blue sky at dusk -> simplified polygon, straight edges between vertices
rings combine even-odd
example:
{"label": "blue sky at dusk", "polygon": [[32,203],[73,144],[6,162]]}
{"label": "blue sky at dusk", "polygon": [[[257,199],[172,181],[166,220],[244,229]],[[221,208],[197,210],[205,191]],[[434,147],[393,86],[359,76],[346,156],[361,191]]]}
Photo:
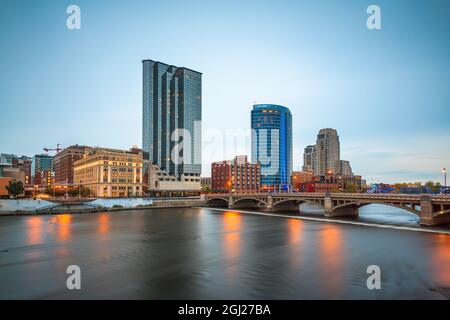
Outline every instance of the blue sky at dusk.
{"label": "blue sky at dusk", "polygon": [[[80,144],[128,149],[133,144],[141,145],[142,97],[142,59],[151,59],[203,72],[203,130],[249,129],[250,111],[254,102],[282,104],[292,110],[294,129],[294,171],[302,165],[303,147],[313,143],[320,128],[329,127],[337,129],[341,140],[341,158],[350,160],[354,171],[373,182],[442,180],[441,168],[450,166],[450,1],[444,1],[224,1],[40,1],[2,0],[0,10],[0,152],[31,156],[59,143],[65,146]],[[367,30],[367,6],[375,3],[381,7],[382,30]],[[81,30],[68,30],[66,9],[71,3],[81,7]],[[224,160],[204,152],[203,173],[209,175],[209,161]],[[225,149],[225,157],[231,158],[236,151]]]}

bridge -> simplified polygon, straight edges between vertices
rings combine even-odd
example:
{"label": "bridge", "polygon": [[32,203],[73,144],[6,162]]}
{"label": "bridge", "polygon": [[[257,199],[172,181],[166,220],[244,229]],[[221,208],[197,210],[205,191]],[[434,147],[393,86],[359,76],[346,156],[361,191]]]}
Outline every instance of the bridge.
{"label": "bridge", "polygon": [[420,225],[437,225],[450,223],[450,196],[446,195],[421,195],[399,194],[373,194],[351,193],[275,193],[273,194],[261,193],[244,194],[240,193],[205,194],[205,198],[206,206],[214,207],[243,208],[255,208],[273,212],[280,211],[299,211],[299,208],[302,203],[309,203],[323,206],[326,217],[351,216],[357,216],[361,207],[371,204],[383,204],[403,209],[420,217]]}

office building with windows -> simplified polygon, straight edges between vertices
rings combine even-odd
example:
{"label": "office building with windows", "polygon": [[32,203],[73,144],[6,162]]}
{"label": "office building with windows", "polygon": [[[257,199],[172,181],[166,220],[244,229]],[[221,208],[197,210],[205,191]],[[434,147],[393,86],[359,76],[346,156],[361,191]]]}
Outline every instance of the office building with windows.
{"label": "office building with windows", "polygon": [[211,188],[213,192],[226,193],[228,192],[233,193],[258,193],[260,190],[260,163],[249,163],[246,156],[237,156],[232,160],[228,160],[211,163]]}
{"label": "office building with windows", "polygon": [[251,125],[252,131],[251,135],[252,153],[252,162],[261,164],[261,188],[263,191],[274,190],[288,190],[290,187],[292,171],[292,118],[290,110],[283,106],[271,104],[255,104],[251,113]]}
{"label": "office building with windows", "polygon": [[316,167],[316,146],[314,145],[310,145],[306,147],[305,148],[304,150],[302,171],[306,172],[310,171],[314,172]]}
{"label": "office building with windows", "polygon": [[134,197],[143,195],[143,183],[142,176],[143,168],[142,151],[138,149],[131,149],[130,151],[96,147],[87,149],[82,158],[74,162],[74,185],[87,186],[91,191],[91,195],[98,197]]}
{"label": "office building with windows", "polygon": [[[143,138],[142,145],[146,167],[146,172],[160,173],[159,177],[167,177],[171,181],[159,180],[148,184],[149,191],[164,186],[164,188],[173,188],[179,191],[184,188],[189,188],[185,191],[200,191],[201,157],[202,81],[202,73],[187,68],[174,66],[151,60],[143,60]],[[147,166],[156,166],[153,169]],[[161,184],[158,182],[171,182]]]}
{"label": "office building with windows", "polygon": [[[44,182],[46,186],[48,181],[42,181],[43,176],[47,177],[48,176],[48,171],[53,172],[54,168],[54,164],[53,161],[54,157],[46,154],[39,154],[41,155],[36,155],[32,158],[31,173],[33,184],[41,186],[40,185]],[[44,176],[42,173],[44,172],[47,172]]]}
{"label": "office building with windows", "polygon": [[74,145],[64,149],[55,155],[54,160],[55,177],[54,175],[55,184],[62,185],[69,185],[73,184],[73,176],[74,162],[82,158],[84,154],[93,148],[85,146]]}
{"label": "office building with windows", "polygon": [[330,128],[326,128],[320,130],[317,136],[316,145],[316,163],[315,174],[320,176],[329,175],[335,175],[339,174],[340,170],[340,146],[339,137],[336,130]]}
{"label": "office building with windows", "polygon": [[353,175],[352,169],[349,161],[347,160],[339,160],[339,173],[340,175],[351,176]]}

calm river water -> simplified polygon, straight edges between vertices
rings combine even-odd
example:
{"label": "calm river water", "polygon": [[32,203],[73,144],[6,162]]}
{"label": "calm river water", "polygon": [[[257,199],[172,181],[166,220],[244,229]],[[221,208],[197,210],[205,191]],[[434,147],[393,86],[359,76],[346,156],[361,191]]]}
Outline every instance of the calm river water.
{"label": "calm river water", "polygon": [[[234,211],[218,211],[205,208],[157,209],[88,214],[0,217],[0,299],[318,299],[450,299],[450,235],[400,230],[247,214]],[[360,210],[359,221],[380,222],[403,226],[417,226],[415,216],[384,206],[372,205]],[[381,269],[381,290],[368,290],[366,284],[367,277],[366,268],[370,265],[378,265]],[[66,268],[70,265],[78,265],[81,269],[81,290],[68,290]],[[313,216],[319,212],[312,207],[304,209]]]}

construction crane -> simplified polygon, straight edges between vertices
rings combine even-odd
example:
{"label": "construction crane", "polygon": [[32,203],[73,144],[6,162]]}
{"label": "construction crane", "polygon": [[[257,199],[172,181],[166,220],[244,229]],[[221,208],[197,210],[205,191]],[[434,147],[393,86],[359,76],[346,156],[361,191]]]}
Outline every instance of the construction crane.
{"label": "construction crane", "polygon": [[44,147],[43,150],[48,153],[50,151],[56,151],[56,153],[60,153],[58,152],[62,150],[62,149],[60,144],[58,144],[57,143],[56,148],[48,148]]}

